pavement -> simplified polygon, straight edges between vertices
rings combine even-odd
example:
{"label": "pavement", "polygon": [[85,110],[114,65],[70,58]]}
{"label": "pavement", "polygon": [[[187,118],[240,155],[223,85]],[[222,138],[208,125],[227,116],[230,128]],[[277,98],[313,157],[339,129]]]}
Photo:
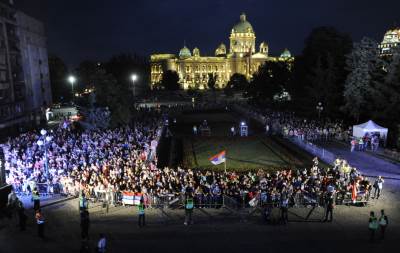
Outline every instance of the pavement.
{"label": "pavement", "polygon": [[400,181],[400,165],[396,162],[380,158],[368,152],[356,151],[351,152],[349,147],[346,146],[341,143],[333,142],[329,142],[327,143],[318,143],[318,145],[322,147],[348,161],[350,165],[357,168],[363,174],[370,177],[376,177],[380,175],[389,180]]}
{"label": "pavement", "polygon": [[[249,214],[249,210],[239,211],[224,209],[194,209],[194,224],[190,226],[183,226],[184,210],[163,209],[146,209],[146,228],[137,228],[137,209],[133,207],[111,207],[108,212],[98,203],[90,204],[90,244],[93,249],[101,233],[105,233],[109,244],[109,252],[131,252],[135,251],[158,252],[243,252],[253,250],[265,252],[287,252],[291,251],[302,252],[385,252],[396,248],[400,237],[399,190],[387,192],[378,200],[372,200],[368,207],[344,206],[337,206],[334,211],[334,220],[331,224],[321,222],[324,216],[324,209],[320,207],[315,209],[309,220],[304,220],[311,208],[289,208],[289,223],[285,225],[270,225],[263,222],[259,213]],[[0,221],[0,253],[25,252],[78,252],[81,244],[78,205],[78,199],[72,199],[42,208],[46,219],[45,240],[37,238],[32,209],[28,211],[28,231],[20,232],[16,226],[16,219]],[[378,212],[383,208],[387,211],[390,221],[385,240],[369,243],[368,216],[371,210]],[[277,219],[280,210],[275,209],[273,215]]]}

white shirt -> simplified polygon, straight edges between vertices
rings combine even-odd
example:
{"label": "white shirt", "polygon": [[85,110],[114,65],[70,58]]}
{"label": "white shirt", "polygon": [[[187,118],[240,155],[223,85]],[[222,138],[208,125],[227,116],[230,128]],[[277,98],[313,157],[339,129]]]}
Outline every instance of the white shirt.
{"label": "white shirt", "polygon": [[97,246],[98,246],[99,251],[101,252],[105,252],[106,244],[106,237],[105,239],[104,237],[100,239]]}

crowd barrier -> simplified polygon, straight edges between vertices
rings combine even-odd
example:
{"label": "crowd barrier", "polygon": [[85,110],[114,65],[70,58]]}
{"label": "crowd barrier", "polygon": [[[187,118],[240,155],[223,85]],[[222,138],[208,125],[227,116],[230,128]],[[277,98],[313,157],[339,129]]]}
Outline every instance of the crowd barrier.
{"label": "crowd barrier", "polygon": [[[292,143],[318,157],[323,161],[329,164],[333,164],[337,156],[331,152],[312,143],[306,140],[302,140],[300,137],[292,136],[283,136]],[[264,125],[267,119],[262,115],[256,112],[252,112],[252,111],[242,106],[234,106],[233,108],[237,111],[242,114],[249,115],[253,119]],[[272,130],[273,132],[278,133],[283,135],[283,128],[274,126]]]}
{"label": "crowd barrier", "polygon": [[300,138],[294,137],[287,137],[286,139],[288,140],[299,147],[307,151],[315,156],[319,158],[323,161],[329,164],[333,164],[337,157],[336,155],[329,151],[314,144],[310,142],[301,140]]}

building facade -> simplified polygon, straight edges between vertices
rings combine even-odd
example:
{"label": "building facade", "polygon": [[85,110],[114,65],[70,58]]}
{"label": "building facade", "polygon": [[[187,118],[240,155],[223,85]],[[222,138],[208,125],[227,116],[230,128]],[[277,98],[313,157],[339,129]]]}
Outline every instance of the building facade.
{"label": "building facade", "polygon": [[269,48],[267,42],[261,42],[257,48],[256,42],[256,36],[252,26],[247,20],[246,15],[242,14],[238,23],[233,26],[229,38],[229,52],[226,45],[222,43],[216,48],[214,56],[201,56],[200,51],[197,47],[191,51],[185,45],[180,51],[178,55],[172,54],[154,54],[150,56],[151,74],[151,88],[155,88],[161,80],[164,72],[169,70],[178,72],[181,86],[185,89],[193,88],[202,89],[206,87],[210,74],[215,77],[217,87],[221,88],[225,87],[231,76],[236,73],[245,75],[249,79],[266,61],[285,61],[291,63],[294,59],[290,54],[289,50],[285,49],[280,56],[269,56]]}
{"label": "building facade", "polygon": [[15,9],[12,0],[0,0],[0,130],[9,128],[13,129],[13,126],[30,124],[33,122],[38,123],[41,117],[44,117],[44,106],[51,104],[51,89],[49,80],[49,76],[46,43],[46,39],[42,23]]}
{"label": "building facade", "polygon": [[52,102],[52,98],[48,62],[48,56],[45,32],[43,23],[29,16],[22,12],[17,11],[16,16],[18,27],[17,31],[20,42],[24,76],[26,91],[26,103],[29,108],[33,110],[40,110],[49,106]]}
{"label": "building facade", "polygon": [[379,46],[380,52],[382,56],[391,56],[393,53],[393,48],[394,48],[400,45],[400,28],[392,28],[394,29],[389,29],[385,34],[382,41]]}

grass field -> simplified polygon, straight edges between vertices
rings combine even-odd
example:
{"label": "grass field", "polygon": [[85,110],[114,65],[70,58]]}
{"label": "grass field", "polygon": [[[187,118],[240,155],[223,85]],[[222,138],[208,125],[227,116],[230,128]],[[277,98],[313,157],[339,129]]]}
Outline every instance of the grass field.
{"label": "grass field", "polygon": [[[229,130],[231,126],[238,126],[243,119],[242,117],[230,112],[214,112],[210,113],[185,114],[178,117],[178,123],[174,132],[178,134],[182,140],[183,144],[183,166],[191,168],[211,168],[219,170],[224,170],[224,163],[216,166],[210,163],[209,158],[223,150],[226,150],[227,168],[236,171],[241,171],[263,169],[276,169],[300,167],[304,166],[303,160],[299,159],[284,147],[268,137],[264,135],[262,126],[257,125],[253,122],[248,122],[250,135],[249,137],[233,137],[229,136]],[[211,130],[211,137],[194,136],[192,132],[193,125],[200,125],[203,120],[207,120]]]}
{"label": "grass field", "polygon": [[227,166],[228,168],[242,171],[262,168],[266,169],[279,168],[285,168],[292,167],[296,163],[291,156],[278,152],[268,140],[261,137],[253,136],[252,137],[242,138],[238,137],[234,138],[203,137],[189,139],[185,139],[184,149],[189,152],[185,152],[185,161],[190,161],[190,167],[212,168],[224,170],[224,163],[216,166],[211,164],[209,160],[210,157],[226,149]]}

